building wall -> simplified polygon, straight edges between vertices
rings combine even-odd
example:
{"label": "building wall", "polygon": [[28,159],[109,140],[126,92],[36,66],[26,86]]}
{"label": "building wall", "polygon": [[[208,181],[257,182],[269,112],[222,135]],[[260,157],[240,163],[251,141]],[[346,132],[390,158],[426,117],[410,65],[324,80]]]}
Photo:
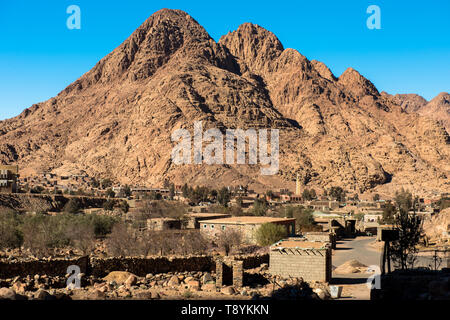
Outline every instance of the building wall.
{"label": "building wall", "polygon": [[307,240],[307,241],[311,241],[324,242],[324,243],[329,242],[334,250],[336,247],[336,235],[328,232],[308,232],[303,235]]}
{"label": "building wall", "polygon": [[[220,235],[221,231],[232,230],[236,230],[242,232],[244,239],[244,241],[250,244],[256,244],[256,239],[255,235],[257,231],[262,224],[231,224],[209,223],[200,223],[200,230],[202,234],[210,238],[214,238]],[[294,235],[295,231],[295,223],[272,222],[272,223],[284,225],[287,230],[289,235]]]}
{"label": "building wall", "polygon": [[303,278],[304,281],[312,281],[329,282],[331,279],[331,249],[323,248],[325,249],[285,249],[285,251],[279,250],[272,250],[270,253],[269,272],[274,275],[278,275],[284,277],[290,277]]}
{"label": "building wall", "polygon": [[0,165],[0,193],[15,193],[17,190],[17,188],[18,166],[14,165]]}

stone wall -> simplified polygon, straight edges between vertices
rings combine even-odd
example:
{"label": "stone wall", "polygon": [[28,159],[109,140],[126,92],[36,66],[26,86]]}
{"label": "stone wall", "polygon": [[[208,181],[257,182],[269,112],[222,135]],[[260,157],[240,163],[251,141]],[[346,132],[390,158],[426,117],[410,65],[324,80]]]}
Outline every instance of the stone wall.
{"label": "stone wall", "polygon": [[303,278],[304,281],[314,281],[329,282],[331,279],[331,249],[327,248],[322,249],[275,249],[270,252],[269,272],[274,275],[277,275],[288,278],[288,277]]}
{"label": "stone wall", "polygon": [[127,271],[139,276],[144,276],[150,273],[156,274],[159,273],[175,272],[194,271],[210,271],[214,270],[215,266],[213,259],[209,256],[194,256],[192,257],[166,257],[144,258],[117,258],[99,259],[95,258],[91,259],[91,269],[92,275],[99,277],[103,277],[112,271]]}
{"label": "stone wall", "polygon": [[62,259],[28,261],[10,262],[6,262],[0,261],[0,278],[3,279],[13,278],[17,276],[37,275],[60,276],[65,276],[67,272],[67,268],[72,265],[76,265],[80,267],[82,273],[87,274],[89,273],[89,257],[82,257],[84,258],[66,260]]}
{"label": "stone wall", "polygon": [[[69,266],[76,265],[80,267],[82,273],[99,277],[103,277],[112,271],[128,271],[139,276],[144,276],[149,273],[157,274],[160,273],[193,271],[210,272],[215,270],[216,266],[215,261],[213,256],[193,256],[191,257],[161,257],[139,258],[127,257],[129,258],[95,258],[85,257],[77,259],[60,259],[12,262],[4,261],[0,261],[0,279],[6,279],[18,276],[36,275],[63,276],[65,275]],[[236,256],[234,260],[241,261],[243,269],[250,269],[258,267],[264,263],[268,263],[269,256],[266,254],[258,256],[253,255],[245,256]]]}

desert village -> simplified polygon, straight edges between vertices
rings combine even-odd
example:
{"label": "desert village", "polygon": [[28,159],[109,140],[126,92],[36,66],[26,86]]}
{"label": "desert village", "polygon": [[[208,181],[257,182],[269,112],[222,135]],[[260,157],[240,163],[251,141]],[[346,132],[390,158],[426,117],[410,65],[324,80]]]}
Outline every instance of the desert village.
{"label": "desert village", "polygon": [[[122,232],[109,230],[83,251],[79,245],[71,248],[61,246],[42,251],[25,248],[26,240],[15,248],[1,243],[0,256],[0,298],[33,299],[207,299],[217,296],[232,299],[374,299],[393,295],[403,276],[393,277],[389,260],[385,266],[386,241],[390,230],[395,230],[395,225],[384,222],[384,214],[391,201],[376,196],[371,202],[345,196],[345,190],[318,196],[315,191],[303,189],[297,176],[296,190],[281,190],[257,194],[243,186],[230,187],[217,191],[208,190],[204,196],[194,196],[202,189],[168,184],[159,188],[116,185],[108,179],[99,182],[85,175],[60,177],[49,173],[30,178],[21,178],[18,166],[0,166],[0,204],[3,210],[13,210],[22,215],[43,215],[55,217],[71,214],[77,216],[108,216],[119,225],[129,225]],[[441,209],[442,199],[450,203],[449,194],[443,194],[435,199],[418,199],[412,211],[423,219],[425,234],[420,243],[421,252],[416,263],[425,278],[433,279],[424,287],[422,283],[412,284],[408,294],[416,294],[415,299],[449,298],[448,281],[449,255],[449,209]],[[67,288],[68,279],[72,276],[66,269],[73,264],[80,267],[81,288]],[[378,273],[382,275],[383,290],[371,290],[366,281]],[[272,244],[270,236],[263,236],[262,230],[276,224],[281,230],[281,234]],[[78,235],[72,243],[87,243],[84,235]],[[134,251],[127,247],[128,240],[128,246],[145,246],[145,251]],[[147,234],[141,240],[136,234]],[[133,238],[127,228],[133,228]],[[375,264],[379,270],[371,270]],[[165,244],[158,247],[158,241]],[[150,243],[156,247],[147,248]]]}

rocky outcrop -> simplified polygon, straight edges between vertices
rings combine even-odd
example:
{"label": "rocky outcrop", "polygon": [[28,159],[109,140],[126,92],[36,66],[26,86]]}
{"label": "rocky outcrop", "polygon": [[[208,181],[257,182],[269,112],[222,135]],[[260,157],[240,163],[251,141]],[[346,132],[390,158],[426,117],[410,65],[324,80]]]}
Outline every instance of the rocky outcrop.
{"label": "rocky outcrop", "polygon": [[[211,186],[242,184],[258,190],[286,187],[294,189],[295,178],[298,172],[306,187],[320,188],[338,185],[357,192],[376,189],[379,194],[405,187],[417,192],[448,190],[450,169],[450,140],[443,126],[429,118],[404,112],[400,104],[386,94],[379,94],[374,85],[351,67],[337,79],[323,63],[309,60],[297,51],[285,48],[274,34],[257,25],[247,23],[215,42],[193,18],[183,11],[163,9],[155,13],[116,49],[104,58],[92,69],[52,99],[32,106],[17,117],[0,122],[0,161],[4,163],[18,162],[24,175],[42,171],[52,171],[59,174],[70,174],[82,170],[97,178],[109,177],[121,183],[159,186],[167,179],[177,184],[186,183]],[[194,121],[202,121],[204,129],[217,128],[223,131],[228,128],[276,128],[280,130],[280,170],[274,177],[261,176],[257,165],[175,165],[171,160],[171,132],[182,127],[192,131]]]}

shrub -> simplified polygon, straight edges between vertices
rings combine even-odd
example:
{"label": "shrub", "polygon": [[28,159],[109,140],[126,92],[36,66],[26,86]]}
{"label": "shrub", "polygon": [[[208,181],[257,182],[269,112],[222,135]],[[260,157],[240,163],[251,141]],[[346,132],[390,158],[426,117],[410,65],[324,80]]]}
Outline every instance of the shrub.
{"label": "shrub", "polygon": [[23,238],[18,228],[19,224],[19,221],[15,212],[11,211],[2,211],[0,214],[0,249],[12,248],[16,248],[22,246]]}
{"label": "shrub", "polygon": [[78,199],[73,198],[69,200],[64,207],[63,211],[69,213],[73,213],[71,214],[77,213],[80,211],[81,207],[80,203]]}
{"label": "shrub", "polygon": [[285,227],[281,225],[270,223],[265,223],[258,228],[256,232],[256,239],[258,244],[262,246],[267,246],[271,245],[284,238],[287,236],[287,231]]}
{"label": "shrub", "polygon": [[124,213],[128,213],[130,207],[129,206],[128,202],[123,200],[121,201],[119,206],[122,212]]}
{"label": "shrub", "polygon": [[107,200],[107,201],[103,203],[103,209],[107,211],[113,211],[114,209],[114,201],[112,200]]}
{"label": "shrub", "polygon": [[24,247],[29,249],[34,254],[38,256],[45,256],[50,254],[52,249],[65,247],[71,242],[67,235],[66,230],[66,225],[63,217],[59,218],[48,216],[41,214],[37,214],[37,215],[25,217],[22,228]]}
{"label": "shrub", "polygon": [[137,248],[138,250],[136,232],[130,228],[127,224],[123,223],[117,223],[112,229],[112,231],[107,240],[107,250],[110,255],[115,256],[129,256],[138,255]]}
{"label": "shrub", "polygon": [[224,250],[226,255],[227,255],[234,249],[235,249],[241,245],[243,241],[243,235],[241,231],[233,229],[226,229],[222,231],[219,233],[217,241],[218,246]]}
{"label": "shrub", "polygon": [[268,204],[266,200],[264,199],[256,199],[254,202],[253,207],[251,211],[255,216],[265,216],[267,212],[268,208]]}
{"label": "shrub", "polygon": [[90,221],[90,223],[93,227],[94,233],[96,237],[104,237],[112,232],[113,226],[118,222],[116,218],[102,215],[91,214],[93,215],[87,216]]}
{"label": "shrub", "polygon": [[86,219],[76,219],[71,223],[67,227],[66,233],[69,239],[72,246],[82,252],[83,255],[87,255],[93,251],[95,247],[95,237],[94,226]]}

